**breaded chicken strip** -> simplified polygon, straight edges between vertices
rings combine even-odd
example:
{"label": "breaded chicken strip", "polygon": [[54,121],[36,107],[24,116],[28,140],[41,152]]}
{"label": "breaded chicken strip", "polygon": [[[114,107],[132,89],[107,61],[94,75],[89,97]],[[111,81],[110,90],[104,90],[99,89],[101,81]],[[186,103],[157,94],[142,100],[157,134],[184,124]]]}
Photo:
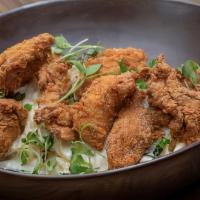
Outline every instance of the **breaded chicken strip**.
{"label": "breaded chicken strip", "polygon": [[148,94],[149,98],[149,101],[151,105],[161,109],[164,112],[169,114],[173,118],[170,123],[169,126],[172,135],[174,139],[180,142],[184,142],[190,144],[200,139],[200,92],[195,90],[191,88],[186,87],[182,80],[183,78],[180,73],[166,63],[164,57],[160,56],[157,60],[157,65],[152,69],[150,79],[148,84],[149,86]]}
{"label": "breaded chicken strip", "polygon": [[53,36],[47,33],[44,33],[32,38],[33,39],[26,40],[10,48],[6,50],[1,54],[0,55],[0,90],[4,90],[8,93],[9,92],[13,92],[20,87],[31,80],[33,76],[33,75],[47,59],[48,56],[50,52],[50,48],[54,41],[54,40]]}
{"label": "breaded chicken strip", "polygon": [[143,68],[146,67],[147,63],[147,57],[143,50],[142,49],[128,48],[113,48],[109,49],[106,49],[97,55],[96,57],[88,59],[87,63],[86,61],[86,66],[94,64],[102,64],[102,66],[100,70],[100,73],[106,73],[119,72],[119,62],[123,59],[125,63],[128,67],[130,69],[135,69],[137,68],[138,70]]}
{"label": "breaded chicken strip", "polygon": [[43,108],[36,111],[34,118],[37,124],[38,123],[39,124],[44,123],[46,128],[57,137],[63,140],[68,141],[72,141],[76,139],[77,137],[76,133],[72,130],[73,125],[72,118],[72,113],[70,113],[70,107],[67,105],[59,103],[54,103],[56,104],[51,104]]}
{"label": "breaded chicken strip", "polygon": [[[100,74],[109,73],[119,73],[120,71],[119,62],[123,59],[128,69],[135,69],[133,70],[139,71],[145,67],[147,66],[147,57],[143,50],[142,49],[128,48],[109,48],[111,49],[106,49],[100,53],[95,57],[91,58],[85,63],[86,67],[90,65],[97,64],[102,64],[102,65],[99,71]],[[87,80],[78,92],[77,95],[80,97],[85,90],[89,87],[94,79]]]}
{"label": "breaded chicken strip", "polygon": [[118,111],[121,107],[123,103],[128,97],[132,96],[135,90],[135,74],[128,72],[118,76],[113,75],[103,76],[96,79],[83,95],[80,101],[73,105],[54,104],[53,106],[48,106],[44,108],[37,110],[35,116],[35,121],[39,124],[44,123],[49,130],[53,133],[57,135],[61,138],[67,141],[72,140],[75,136],[77,132],[81,132],[81,136],[84,141],[93,147],[99,150],[103,148],[107,135],[111,128],[114,120],[117,115]]}
{"label": "breaded chicken strip", "polygon": [[27,111],[23,108],[21,104],[14,100],[8,99],[0,99],[0,160],[5,159],[10,148],[13,143],[22,132],[23,132],[25,125],[27,117]]}
{"label": "breaded chicken strip", "polygon": [[38,103],[44,105],[58,101],[66,92],[69,89],[70,85],[70,81],[68,75],[68,65],[58,57],[54,58],[53,58],[47,63],[39,70],[37,78],[38,80],[38,85],[42,95],[41,96],[38,100]]}
{"label": "breaded chicken strip", "polygon": [[81,136],[84,141],[90,145],[98,150],[102,150],[104,146],[104,143],[109,132],[117,115],[119,110],[127,98],[128,97],[132,96],[135,90],[135,74],[128,72],[117,76],[113,75],[103,76],[96,79],[93,83],[86,91],[83,95],[81,99],[77,104],[73,105],[73,129],[79,132],[83,127],[87,127],[81,131]]}
{"label": "breaded chicken strip", "polygon": [[163,131],[160,127],[168,125],[169,121],[169,117],[164,115],[161,111],[155,110],[148,108],[144,108],[143,97],[137,92],[133,97],[120,112],[118,118],[115,122],[109,135],[107,139],[106,146],[107,153],[109,166],[110,169],[123,167],[138,163],[141,159],[147,149],[152,145],[154,141],[163,136]]}

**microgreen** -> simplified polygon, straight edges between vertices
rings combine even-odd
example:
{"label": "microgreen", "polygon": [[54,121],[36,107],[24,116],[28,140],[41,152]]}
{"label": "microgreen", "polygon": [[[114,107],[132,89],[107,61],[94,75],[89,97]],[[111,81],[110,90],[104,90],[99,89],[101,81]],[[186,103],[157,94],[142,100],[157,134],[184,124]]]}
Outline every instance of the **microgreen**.
{"label": "microgreen", "polygon": [[89,57],[96,56],[97,54],[103,47],[96,45],[85,45],[84,42],[85,44],[88,40],[89,39],[85,39],[79,42],[74,45],[70,44],[67,40],[63,35],[61,35],[55,37],[55,42],[51,49],[53,53],[57,54],[62,55],[62,59],[70,59],[75,58],[80,60],[84,60],[88,58]]}
{"label": "microgreen", "polygon": [[128,71],[128,67],[125,63],[125,60],[123,59],[122,58],[119,62],[120,72],[123,73]]}
{"label": "microgreen", "polygon": [[65,49],[71,47],[71,45],[66,39],[63,35],[59,35],[61,36],[56,36],[55,39],[55,44],[57,48],[61,49]]}
{"label": "microgreen", "polygon": [[154,156],[159,156],[162,152],[166,146],[167,145],[170,143],[170,140],[167,138],[164,137],[159,140],[158,141],[156,144],[155,148],[153,152]]}
{"label": "microgreen", "polygon": [[71,173],[73,174],[88,173],[95,172],[95,170],[93,168],[91,163],[86,161],[83,156],[84,155],[88,156],[88,157],[90,161],[90,157],[94,156],[94,153],[89,146],[84,143],[85,142],[79,141],[75,141],[77,142],[72,142],[72,146],[71,149],[72,155],[70,163],[70,168],[69,168]]}
{"label": "microgreen", "polygon": [[86,55],[90,57],[94,57],[95,56],[99,53],[100,49],[98,48],[90,48],[86,51]]}
{"label": "microgreen", "polygon": [[[38,174],[44,165],[46,165],[47,168],[48,157],[48,154],[51,149],[52,149],[54,142],[53,137],[52,135],[48,135],[42,136],[39,134],[37,130],[35,131],[29,132],[26,137],[21,140],[24,146],[21,151],[20,154],[20,158],[22,166],[23,165],[27,164],[27,163],[31,153],[33,155],[37,158],[37,161],[33,170],[33,174]],[[49,166],[50,164],[50,163],[48,164]]]}
{"label": "microgreen", "polygon": [[149,69],[150,68],[152,68],[157,64],[157,60],[156,59],[152,59],[148,64]]}
{"label": "microgreen", "polygon": [[83,77],[82,79],[78,79],[72,86],[71,89],[58,101],[63,101],[63,100],[71,98],[73,94],[75,94],[78,89],[83,85],[85,81],[91,77],[93,75],[98,72],[101,66],[101,64],[96,64],[90,65],[86,67],[79,61],[73,60],[68,61],[73,64],[80,72],[82,75],[83,73]]}
{"label": "microgreen", "polygon": [[28,149],[24,148],[25,149],[21,150],[20,155],[21,165],[24,165],[28,163],[29,153]]}
{"label": "microgreen", "polygon": [[198,76],[197,71],[200,67],[199,64],[192,60],[187,60],[185,63],[178,67],[177,68],[177,69],[180,73],[191,81],[193,85],[197,84],[198,80]]}
{"label": "microgreen", "polygon": [[56,159],[48,159],[46,163],[46,167],[49,172],[51,172],[55,169],[57,164]]}
{"label": "microgreen", "polygon": [[148,87],[147,83],[142,79],[138,79],[137,78],[136,83],[138,90],[143,91],[145,91]]}
{"label": "microgreen", "polygon": [[35,174],[39,174],[40,170],[41,171],[43,164],[39,161],[38,160],[34,168],[32,173]]}
{"label": "microgreen", "polygon": [[28,104],[28,103],[24,105],[24,108],[29,111],[31,111],[33,106],[32,104]]}

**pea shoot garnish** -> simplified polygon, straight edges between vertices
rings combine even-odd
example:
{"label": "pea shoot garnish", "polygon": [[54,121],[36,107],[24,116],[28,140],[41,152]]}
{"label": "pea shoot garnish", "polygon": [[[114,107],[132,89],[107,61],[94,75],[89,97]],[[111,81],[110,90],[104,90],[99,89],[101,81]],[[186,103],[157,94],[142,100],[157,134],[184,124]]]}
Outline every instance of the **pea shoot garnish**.
{"label": "pea shoot garnish", "polygon": [[157,64],[157,60],[156,59],[152,59],[148,64],[149,69],[150,68],[152,68]]}
{"label": "pea shoot garnish", "polygon": [[120,71],[122,73],[127,72],[128,71],[128,67],[125,63],[124,59],[121,59],[119,63]]}
{"label": "pea shoot garnish", "polygon": [[103,47],[96,45],[89,45],[85,44],[88,40],[89,39],[85,39],[81,41],[74,45],[70,44],[64,36],[60,35],[60,36],[55,37],[55,42],[53,46],[52,47],[52,52],[54,53],[63,56],[60,58],[66,60],[73,59],[84,60],[90,57],[96,56],[101,49],[103,49]]}
{"label": "pea shoot garnish", "polygon": [[33,106],[34,105],[28,103],[24,105],[24,108],[29,111],[31,111]]}
{"label": "pea shoot garnish", "polygon": [[136,85],[139,91],[140,90],[141,91],[145,91],[148,87],[147,83],[142,79],[137,79],[136,81]]}
{"label": "pea shoot garnish", "polygon": [[32,173],[35,174],[39,174],[42,168],[46,166],[49,169],[54,168],[55,164],[55,163],[48,159],[49,152],[50,152],[53,146],[54,142],[53,136],[52,135],[48,135],[42,136],[39,134],[37,130],[36,131],[30,132],[28,133],[26,137],[21,140],[23,145],[22,149],[20,151],[20,155],[21,165],[26,165],[30,160],[30,159],[34,157],[37,160],[34,168]]}
{"label": "pea shoot garnish", "polygon": [[198,82],[198,77],[197,70],[200,69],[200,68],[199,64],[192,60],[187,60],[185,63],[178,67],[177,66],[177,71],[179,71],[183,76],[187,78],[191,81],[193,85],[196,85]]}
{"label": "pea shoot garnish", "polygon": [[90,78],[90,77],[98,72],[101,67],[101,64],[96,64],[90,65],[86,67],[79,61],[73,60],[68,61],[75,66],[83,76],[83,78],[77,80],[71,88],[59,101],[67,100],[68,99],[74,95],[79,88],[83,85],[86,80]]}
{"label": "pea shoot garnish", "polygon": [[170,143],[170,140],[167,138],[164,137],[162,138],[161,139],[157,141],[155,148],[153,152],[153,155],[156,157],[160,155],[166,146],[167,145]]}
{"label": "pea shoot garnish", "polygon": [[[89,173],[95,172],[89,159],[95,155],[91,148],[82,141],[74,141],[76,142],[72,142],[72,146],[71,148],[72,154],[70,164],[70,171],[72,174]],[[86,161],[83,156],[83,155],[87,156],[89,161]]]}

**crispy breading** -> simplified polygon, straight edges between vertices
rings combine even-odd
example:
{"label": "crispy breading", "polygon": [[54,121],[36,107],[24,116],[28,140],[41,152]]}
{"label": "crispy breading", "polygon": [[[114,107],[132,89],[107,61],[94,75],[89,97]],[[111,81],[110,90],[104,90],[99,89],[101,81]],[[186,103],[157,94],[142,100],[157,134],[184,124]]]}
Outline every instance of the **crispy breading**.
{"label": "crispy breading", "polygon": [[118,76],[113,75],[103,76],[96,79],[83,95],[80,101],[72,105],[57,104],[49,105],[36,111],[35,117],[35,121],[39,124],[44,123],[48,130],[49,130],[54,134],[67,141],[70,141],[74,139],[77,132],[81,133],[80,132],[83,127],[85,127],[81,134],[82,139],[87,143],[93,147],[99,150],[103,148],[107,135],[111,128],[115,118],[124,101],[130,96],[132,96],[135,90],[135,74],[128,72]]}
{"label": "crispy breading", "polygon": [[14,92],[14,91],[28,82],[32,79],[34,73],[39,70],[40,66],[46,61],[50,52],[50,48],[54,41],[54,40],[53,36],[47,33],[44,33],[30,39],[26,40],[11,47],[6,50],[1,54],[0,55],[0,88],[1,90],[5,90],[7,92]]}
{"label": "crispy breading", "polygon": [[163,56],[159,56],[157,60],[157,65],[152,69],[150,79],[148,83],[149,87],[148,93],[149,101],[151,105],[162,109],[162,111],[171,115],[173,119],[170,121],[169,127],[171,131],[172,137],[176,140],[180,142],[184,142],[190,144],[200,139],[200,92],[195,90],[192,88],[188,88],[182,81],[183,77],[172,67],[165,63],[165,60]]}
{"label": "crispy breading", "polygon": [[42,66],[38,73],[37,77],[38,81],[38,85],[41,92],[41,95],[39,99],[38,98],[38,103],[41,105],[45,105],[58,101],[68,90],[70,86],[70,81],[68,75],[68,65],[58,57],[53,57],[50,61]]}
{"label": "crispy breading", "polygon": [[0,99],[0,160],[5,159],[10,148],[13,143],[17,138],[19,136],[20,136],[24,129],[27,117],[27,111],[23,108],[21,104],[14,100],[8,99]]}
{"label": "crispy breading", "polygon": [[[99,74],[110,73],[119,73],[120,69],[119,64],[119,62],[123,59],[125,63],[129,70],[132,69],[138,71],[142,69],[147,66],[147,57],[143,50],[142,49],[130,48],[109,48],[111,49],[106,49],[101,52],[95,57],[88,59],[86,63],[85,62],[86,67],[90,65],[97,64],[102,64],[102,65],[99,71]],[[91,80],[87,80],[78,92],[77,95],[80,97],[86,90],[91,84],[94,79],[89,79]]]}
{"label": "crispy breading", "polygon": [[129,70],[130,69],[135,69],[137,68],[138,70],[143,68],[146,67],[147,63],[147,57],[143,50],[142,49],[128,48],[109,48],[111,49],[106,49],[97,55],[96,57],[88,59],[87,63],[86,61],[86,66],[94,64],[102,64],[102,67],[99,72],[102,73],[108,73],[119,72],[119,62],[123,59]]}
{"label": "crispy breading", "polygon": [[[81,136],[84,141],[93,147],[99,150],[103,149],[104,145],[107,135],[112,127],[114,120],[117,115],[119,110],[123,104],[126,98],[132,96],[135,90],[135,74],[128,72],[117,76],[115,75],[102,76],[96,79],[83,95],[79,102],[73,105],[73,129],[80,132],[83,126],[88,127],[81,131]],[[89,127],[86,126],[89,125]]]}
{"label": "crispy breading", "polygon": [[43,108],[36,111],[34,118],[37,124],[38,123],[39,124],[44,123],[46,128],[57,137],[63,140],[67,141],[71,141],[76,139],[77,138],[76,134],[72,129],[73,124],[72,121],[72,113],[70,113],[70,109],[69,109],[68,105],[63,104],[59,103],[54,103],[56,104],[51,104]]}
{"label": "crispy breading", "polygon": [[163,136],[163,131],[161,127],[168,125],[169,121],[169,117],[161,112],[161,111],[150,108],[144,108],[143,97],[137,92],[133,97],[120,112],[118,117],[113,126],[111,131],[108,136],[106,144],[106,148],[107,152],[109,167],[110,169],[123,167],[138,163],[141,159],[147,149],[152,145],[154,141]]}

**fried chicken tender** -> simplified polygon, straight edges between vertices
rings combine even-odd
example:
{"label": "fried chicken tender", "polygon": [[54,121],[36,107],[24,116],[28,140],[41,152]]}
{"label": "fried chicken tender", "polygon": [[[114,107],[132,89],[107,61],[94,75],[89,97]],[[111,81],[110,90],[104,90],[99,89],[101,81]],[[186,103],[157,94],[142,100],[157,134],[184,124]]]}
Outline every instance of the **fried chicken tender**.
{"label": "fried chicken tender", "polygon": [[103,76],[96,79],[83,95],[80,101],[72,105],[54,104],[38,110],[35,115],[35,120],[38,124],[43,123],[46,125],[47,129],[51,131],[54,134],[67,141],[73,140],[75,137],[77,132],[81,132],[81,136],[84,141],[93,147],[99,150],[103,148],[107,135],[111,128],[115,118],[124,101],[129,97],[132,96],[135,90],[135,74],[128,72],[118,76],[113,75]]}
{"label": "fried chicken tender", "polygon": [[70,81],[68,75],[68,65],[58,57],[54,58],[53,58],[40,69],[38,73],[37,80],[38,78],[38,85],[42,95],[40,97],[37,102],[41,105],[45,105],[58,101],[65,93],[69,89],[70,85]]}
{"label": "fried chicken tender", "polygon": [[[118,73],[119,73],[120,68],[119,67],[119,62],[123,59],[128,69],[133,69],[137,71],[139,71],[145,67],[147,66],[147,57],[143,50],[142,49],[128,48],[113,48],[109,49],[106,49],[100,53],[95,57],[88,59],[86,63],[85,62],[86,67],[90,65],[97,64],[102,64],[102,65],[99,71],[100,74],[109,73],[113,74]],[[87,80],[78,92],[77,95],[80,97],[86,90],[91,84],[94,79]]]}
{"label": "fried chicken tender", "polygon": [[151,72],[151,76],[148,84],[149,88],[148,93],[149,98],[149,102],[151,105],[161,109],[163,112],[167,113],[173,117],[169,125],[170,130],[172,135],[175,140],[181,142],[185,142],[186,144],[190,144],[200,139],[200,92],[185,86],[182,80],[183,77],[173,68],[166,64],[163,56],[159,56],[157,60],[157,65],[153,68]]}
{"label": "fried chicken tender", "polygon": [[44,123],[46,128],[52,133],[59,138],[66,141],[72,141],[76,139],[77,137],[76,133],[72,130],[73,123],[72,120],[72,113],[70,113],[70,109],[69,109],[68,105],[67,105],[60,103],[54,103],[56,104],[51,104],[43,108],[36,111],[34,118],[37,124],[38,123],[39,124]]}
{"label": "fried chicken tender", "polygon": [[32,38],[33,39],[26,40],[10,48],[9,48],[3,52],[0,56],[0,89],[3,90],[8,93],[9,92],[14,92],[14,91],[28,82],[32,79],[34,73],[39,70],[40,66],[45,62],[46,62],[48,56],[50,52],[50,48],[54,41],[54,40],[53,36],[47,33],[44,33]]}
{"label": "fried chicken tender", "polygon": [[106,143],[106,147],[108,159],[109,167],[110,169],[123,167],[138,163],[141,159],[148,148],[152,145],[154,141],[162,137],[163,133],[162,127],[168,125],[169,121],[169,117],[163,114],[160,110],[156,110],[151,108],[144,108],[144,100],[142,95],[137,92],[133,97],[120,112],[118,117],[115,122],[108,136]]}
{"label": "fried chicken tender", "polygon": [[0,102],[0,160],[5,159],[10,148],[13,143],[17,138],[19,136],[20,136],[24,129],[27,117],[27,111],[23,108],[21,104],[14,100],[8,99],[1,99]]}
{"label": "fried chicken tender", "polygon": [[87,127],[81,131],[81,136],[84,141],[90,145],[98,150],[102,150],[104,146],[104,143],[109,132],[117,115],[119,110],[124,102],[124,100],[128,97],[132,96],[135,90],[135,74],[128,72],[117,76],[115,75],[102,76],[96,79],[93,83],[86,91],[83,95],[79,103],[73,105],[73,129],[79,132],[83,127]]}
{"label": "fried chicken tender", "polygon": [[86,66],[94,64],[102,64],[102,68],[100,69],[100,73],[111,73],[115,72],[115,73],[119,72],[119,63],[123,58],[125,63],[129,69],[136,69],[137,67],[138,71],[140,68],[146,67],[147,63],[147,57],[142,49],[128,48],[113,48],[109,49],[106,49],[97,55],[96,57],[88,59],[87,63],[86,61]]}

